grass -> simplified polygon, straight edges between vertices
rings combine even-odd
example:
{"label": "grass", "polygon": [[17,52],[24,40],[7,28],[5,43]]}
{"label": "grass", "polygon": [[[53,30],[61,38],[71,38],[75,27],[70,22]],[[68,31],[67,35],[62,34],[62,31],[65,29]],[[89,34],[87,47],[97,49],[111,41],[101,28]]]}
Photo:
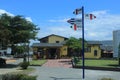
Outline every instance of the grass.
{"label": "grass", "polygon": [[[85,60],[85,66],[89,66],[102,67],[118,67],[118,61],[116,60]],[[82,66],[82,61],[79,61],[81,62],[77,62],[79,63],[76,65],[81,66]]]}
{"label": "grass", "polygon": [[32,60],[31,62],[30,60],[30,65],[36,66],[40,66],[44,64],[47,60]]}

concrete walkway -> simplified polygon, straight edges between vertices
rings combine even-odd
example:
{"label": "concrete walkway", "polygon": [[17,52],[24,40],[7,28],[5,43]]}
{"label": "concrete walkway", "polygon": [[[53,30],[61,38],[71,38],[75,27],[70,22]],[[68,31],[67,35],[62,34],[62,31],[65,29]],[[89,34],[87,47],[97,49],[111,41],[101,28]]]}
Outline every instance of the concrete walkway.
{"label": "concrete walkway", "polygon": [[[54,67],[45,67],[41,66],[43,67],[33,67],[37,70],[29,75],[35,75],[36,76],[37,74],[37,80],[82,80],[82,70],[80,69],[66,68],[59,67],[55,68],[56,67],[52,68]],[[120,72],[106,71],[92,70],[85,70],[85,80],[100,80],[102,78],[111,78],[115,80],[120,80]]]}
{"label": "concrete walkway", "polygon": [[[70,59],[59,59],[55,60],[48,60],[48,62],[41,67],[38,66],[34,67],[34,66],[32,67],[36,69],[37,70],[29,75],[37,75],[37,80],[82,80],[82,69],[79,69],[71,68]],[[115,80],[120,80],[120,72],[107,71],[93,70],[85,70],[85,79],[83,80],[100,80],[102,78],[111,78]]]}

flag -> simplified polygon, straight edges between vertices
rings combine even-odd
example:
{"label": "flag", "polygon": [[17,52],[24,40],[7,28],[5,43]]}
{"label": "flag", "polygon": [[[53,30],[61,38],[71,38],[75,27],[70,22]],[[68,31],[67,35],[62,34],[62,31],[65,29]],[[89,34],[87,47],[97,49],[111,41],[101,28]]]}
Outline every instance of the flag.
{"label": "flag", "polygon": [[74,24],[69,27],[72,28],[76,31],[77,30],[81,30],[82,28],[82,26],[77,24]]}
{"label": "flag", "polygon": [[75,9],[75,12],[74,10],[73,14],[77,15],[81,13],[82,13],[82,8],[77,8],[79,9]]}
{"label": "flag", "polygon": [[78,25],[74,24],[71,26],[69,27],[72,28],[76,31],[77,30],[77,26]]}
{"label": "flag", "polygon": [[85,14],[85,19],[89,19],[92,20],[96,18],[97,17],[92,14]]}
{"label": "flag", "polygon": [[75,23],[74,25],[74,29],[76,32],[77,29],[77,25]]}

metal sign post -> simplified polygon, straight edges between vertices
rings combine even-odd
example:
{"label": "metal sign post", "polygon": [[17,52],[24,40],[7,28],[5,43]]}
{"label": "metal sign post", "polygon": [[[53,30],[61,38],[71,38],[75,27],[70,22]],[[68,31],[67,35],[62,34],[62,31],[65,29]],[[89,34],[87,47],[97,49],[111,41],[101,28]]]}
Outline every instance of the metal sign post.
{"label": "metal sign post", "polygon": [[[82,8],[78,8],[74,10],[73,14],[77,15],[82,13],[82,19],[76,18],[72,18],[67,21],[69,23],[73,25],[74,25],[78,26],[74,29],[77,30],[76,28],[82,28],[82,79],[84,80],[85,78],[85,64],[84,51],[84,17],[87,19],[92,20],[96,18],[97,17],[92,14],[84,14],[84,8],[82,5]],[[119,57],[119,59],[120,59],[120,58]]]}
{"label": "metal sign post", "polygon": [[85,66],[84,53],[84,7],[82,5],[82,68],[83,72],[82,70],[83,74],[82,78],[84,79],[85,77]]}

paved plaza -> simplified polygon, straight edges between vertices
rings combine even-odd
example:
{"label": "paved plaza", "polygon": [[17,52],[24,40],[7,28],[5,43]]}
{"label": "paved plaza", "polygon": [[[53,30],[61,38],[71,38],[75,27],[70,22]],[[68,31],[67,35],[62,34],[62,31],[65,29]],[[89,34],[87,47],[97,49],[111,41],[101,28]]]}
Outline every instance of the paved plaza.
{"label": "paved plaza", "polygon": [[[82,69],[78,69],[72,68],[72,66],[70,62],[71,62],[70,59],[58,59],[54,60],[47,60],[49,61],[42,66],[40,68],[39,66],[35,67],[32,67],[36,69],[37,70],[33,73],[29,75],[35,75],[39,76],[37,78],[37,80],[82,80]],[[108,71],[92,70],[85,70],[85,80],[100,80],[102,78],[112,78],[116,80],[120,80],[120,72]]]}
{"label": "paved plaza", "polygon": [[[38,75],[37,80],[82,80],[82,70],[80,69],[66,68],[59,67],[55,68],[54,66],[54,68],[50,67],[34,67],[36,68],[36,72],[35,72],[30,75],[37,75],[37,77]],[[120,80],[120,72],[106,71],[92,70],[85,70],[85,80],[100,80],[102,78],[112,78],[116,80]]]}
{"label": "paved plaza", "polygon": [[[48,63],[46,63],[42,66],[31,66],[29,67],[36,68],[34,69],[36,70],[28,75],[32,75],[37,76],[37,80],[82,80],[82,69],[80,69],[72,68],[71,61],[70,59],[57,59],[53,60],[51,59],[46,62]],[[120,80],[120,72],[113,71],[109,71],[93,70],[89,70],[85,69],[85,79],[83,80],[100,80],[102,78],[111,78],[115,80]],[[0,68],[0,74],[6,74],[4,73],[14,72],[18,71],[17,68]],[[10,62],[10,61],[7,62],[10,64],[15,64],[15,65],[22,61],[22,59],[21,59],[14,61],[14,60]]]}

